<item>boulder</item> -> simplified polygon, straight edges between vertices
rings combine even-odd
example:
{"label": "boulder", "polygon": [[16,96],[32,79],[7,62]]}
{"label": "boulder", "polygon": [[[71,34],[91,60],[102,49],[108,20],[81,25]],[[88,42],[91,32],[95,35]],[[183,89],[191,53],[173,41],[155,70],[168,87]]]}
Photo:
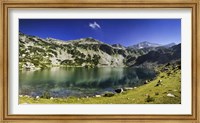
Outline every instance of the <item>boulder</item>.
{"label": "boulder", "polygon": [[157,87],[161,85],[161,83],[158,83],[154,86]]}
{"label": "boulder", "polygon": [[115,92],[118,93],[122,93],[123,92],[123,88],[118,88],[120,89],[115,89]]}
{"label": "boulder", "polygon": [[95,97],[101,97],[101,95],[95,95]]}
{"label": "boulder", "polygon": [[23,96],[29,98],[31,97],[27,95],[26,95]]}
{"label": "boulder", "polygon": [[114,96],[114,93],[110,92],[106,92],[104,95],[104,97],[110,97]]}
{"label": "boulder", "polygon": [[125,91],[134,89],[131,87],[124,87],[123,91],[124,90]]}
{"label": "boulder", "polygon": [[144,83],[144,84],[148,84],[149,83],[147,79]]}
{"label": "boulder", "polygon": [[174,97],[176,96],[170,93],[168,93],[167,96],[170,97]]}
{"label": "boulder", "polygon": [[162,85],[161,81],[162,83],[162,80],[159,80],[155,86],[155,87],[158,86]]}

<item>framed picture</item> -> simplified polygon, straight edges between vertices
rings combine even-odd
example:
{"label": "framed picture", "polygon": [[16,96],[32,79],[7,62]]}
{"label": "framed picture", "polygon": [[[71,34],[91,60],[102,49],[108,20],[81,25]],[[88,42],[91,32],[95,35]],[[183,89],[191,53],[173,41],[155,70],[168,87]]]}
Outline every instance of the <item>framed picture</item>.
{"label": "framed picture", "polygon": [[1,2],[2,24],[1,56],[3,56],[1,63],[1,71],[2,81],[0,86],[2,90],[1,97],[1,113],[2,121],[16,120],[124,120],[155,120],[158,122],[162,120],[175,120],[171,122],[176,122],[186,120],[193,122],[199,122],[199,96],[198,68],[199,45],[198,41],[199,31],[198,18],[199,0],[187,1],[174,0],[160,1],[122,1],[118,0],[114,1],[98,0],[92,1],[56,1],[46,0],[36,1],[32,0],[28,1],[18,1],[8,0]]}

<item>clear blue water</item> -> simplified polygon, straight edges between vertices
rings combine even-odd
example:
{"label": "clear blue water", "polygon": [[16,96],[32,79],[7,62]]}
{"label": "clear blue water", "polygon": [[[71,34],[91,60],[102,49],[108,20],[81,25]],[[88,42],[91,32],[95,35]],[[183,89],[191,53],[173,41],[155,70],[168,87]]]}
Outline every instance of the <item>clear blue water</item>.
{"label": "clear blue water", "polygon": [[138,86],[144,84],[144,81],[150,79],[154,78],[156,75],[155,71],[150,69],[144,68],[124,68],[120,67],[116,68],[105,67],[99,68],[88,68],[74,67],[62,68],[54,67],[54,68],[35,71],[20,71],[19,74],[19,94],[22,95],[27,95],[35,97],[36,96],[40,96],[47,92],[53,97],[58,97],[79,96],[77,97],[84,96],[92,96],[98,94],[104,93],[105,91],[109,91],[114,92],[114,89],[124,87],[133,87]]}

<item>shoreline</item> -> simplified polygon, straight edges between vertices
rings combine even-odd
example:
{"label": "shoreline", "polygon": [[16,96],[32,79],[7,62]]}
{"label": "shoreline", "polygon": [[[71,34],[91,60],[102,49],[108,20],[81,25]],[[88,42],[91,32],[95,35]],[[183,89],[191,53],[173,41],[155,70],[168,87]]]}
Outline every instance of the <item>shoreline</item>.
{"label": "shoreline", "polygon": [[[55,98],[51,97],[48,99],[43,98],[23,97],[19,97],[20,103],[21,104],[144,104],[148,103],[153,104],[180,104],[181,100],[181,88],[180,83],[181,85],[181,80],[180,78],[181,72],[179,68],[174,68],[170,64],[167,68],[167,70],[163,70],[167,67],[159,67],[157,68],[160,72],[154,80],[150,81],[147,83],[136,88],[112,95],[111,93],[110,97],[108,94],[107,96],[97,95],[94,97],[87,97],[81,98],[75,97],[59,98]],[[163,82],[158,82],[161,81]]]}
{"label": "shoreline", "polygon": [[126,68],[129,66],[91,66],[93,67],[89,66],[88,67],[84,66],[73,66],[59,65],[51,65],[53,66],[48,66],[48,67],[41,69],[43,68],[37,68],[37,67],[33,69],[19,68],[19,71],[34,71],[47,69],[56,68],[74,68],[72,67],[77,68],[88,68],[86,69],[95,68],[104,68],[108,67],[113,68]]}

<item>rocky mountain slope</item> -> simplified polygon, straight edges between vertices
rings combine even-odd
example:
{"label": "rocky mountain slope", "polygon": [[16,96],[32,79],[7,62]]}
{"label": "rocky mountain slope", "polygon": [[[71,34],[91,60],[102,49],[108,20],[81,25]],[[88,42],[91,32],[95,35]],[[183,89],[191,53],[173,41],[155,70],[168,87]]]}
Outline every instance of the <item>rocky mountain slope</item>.
{"label": "rocky mountain slope", "polygon": [[[154,62],[159,59],[150,60],[149,58],[154,58],[160,54],[159,58],[165,54],[168,59],[169,54],[170,56],[168,61],[179,58],[180,54],[175,52],[180,52],[180,50],[176,50],[176,48],[152,47],[149,46],[141,48],[133,48],[129,47],[127,48],[119,44],[111,45],[102,42],[92,38],[86,38],[74,40],[66,41],[50,38],[43,39],[39,37],[27,35],[19,32],[19,65],[20,69],[39,69],[54,66],[65,66],[72,67],[70,66],[85,67],[107,67],[105,66],[114,67],[119,67],[130,66],[134,65],[141,64],[146,61],[149,62]],[[178,58],[172,58],[176,56]],[[175,55],[170,55],[171,54],[177,54]],[[157,63],[162,63],[161,61]]]}
{"label": "rocky mountain slope", "polygon": [[151,51],[147,54],[140,56],[135,60],[135,64],[133,65],[137,65],[135,66],[140,65],[146,63],[152,63],[161,64],[165,64],[174,60],[180,60],[181,58],[181,44],[179,44],[172,47],[168,48],[161,48],[157,50],[153,51]]}

